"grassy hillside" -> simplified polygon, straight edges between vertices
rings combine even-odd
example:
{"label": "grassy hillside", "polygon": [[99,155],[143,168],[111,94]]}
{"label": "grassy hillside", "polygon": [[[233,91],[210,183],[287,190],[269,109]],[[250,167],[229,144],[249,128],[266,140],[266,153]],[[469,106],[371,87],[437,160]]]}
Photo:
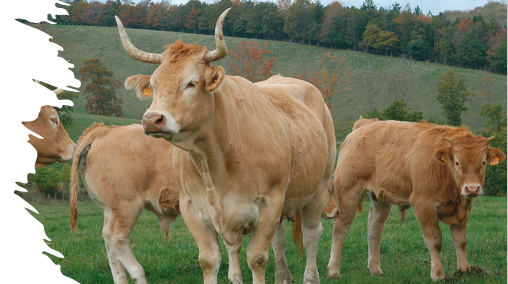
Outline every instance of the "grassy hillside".
{"label": "grassy hillside", "polygon": [[[369,97],[371,96],[372,107],[385,108],[394,100],[398,98],[393,90],[392,78],[397,72],[407,78],[410,94],[405,100],[413,110],[423,111],[424,119],[432,116],[436,119],[444,121],[441,106],[436,100],[437,85],[438,77],[452,68],[457,74],[468,78],[469,90],[476,94],[472,101],[466,105],[471,109],[463,114],[463,123],[475,130],[482,128],[484,124],[477,116],[479,109],[486,100],[481,94],[482,86],[481,77],[488,75],[492,84],[492,95],[494,103],[501,103],[506,110],[507,76],[482,71],[452,67],[439,64],[405,60],[397,58],[375,55],[352,51],[334,50],[293,43],[270,41],[268,47],[273,52],[272,56],[276,59],[272,72],[291,77],[304,66],[309,73],[319,70],[321,66],[317,62],[325,52],[345,57],[352,74],[352,82],[338,95],[334,99],[334,120],[339,121],[354,121],[362,114],[369,110]],[[75,77],[79,79],[79,70],[84,64],[84,60],[97,57],[123,82],[127,77],[137,74],[150,74],[156,69],[157,65],[138,62],[130,58],[122,48],[117,29],[109,27],[59,26],[60,29],[50,28],[49,33],[54,37],[54,41],[65,49],[59,55],[74,64]],[[213,36],[146,30],[128,29],[128,34],[135,45],[145,51],[159,53],[163,51],[165,46],[180,38],[185,42],[204,45],[209,49],[215,49]],[[151,101],[139,101],[133,92],[121,87],[118,91],[118,96],[124,99],[123,113],[125,117],[139,119],[149,106]],[[234,38],[226,36],[226,43],[231,51],[241,43],[241,38]],[[82,94],[75,103],[76,112],[84,112],[85,99]],[[215,63],[224,67],[229,74],[228,57]],[[373,87],[369,88],[368,82],[373,82]],[[366,72],[369,65],[371,72]],[[84,83],[79,90],[84,90]]]}

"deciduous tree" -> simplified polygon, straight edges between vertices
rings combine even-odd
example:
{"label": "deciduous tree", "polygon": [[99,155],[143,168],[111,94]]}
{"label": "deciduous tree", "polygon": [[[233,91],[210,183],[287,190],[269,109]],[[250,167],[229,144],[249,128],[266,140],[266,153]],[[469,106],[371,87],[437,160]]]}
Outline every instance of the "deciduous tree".
{"label": "deciduous tree", "polygon": [[253,82],[265,80],[272,76],[271,69],[275,61],[276,60],[272,57],[267,60],[265,58],[265,54],[272,53],[271,51],[267,49],[268,43],[262,45],[254,41],[248,41],[242,40],[240,46],[238,46],[236,51],[228,51],[231,58],[229,62],[231,73],[234,75],[241,76]]}
{"label": "deciduous tree", "polygon": [[469,80],[465,77],[457,78],[456,73],[451,69],[439,77],[438,86],[438,93],[436,98],[442,105],[444,113],[446,117],[447,124],[454,126],[461,126],[462,124],[461,114],[469,109],[464,104],[472,98],[473,93],[469,92],[465,82]]}
{"label": "deciduous tree", "polygon": [[84,92],[87,103],[85,107],[86,112],[90,114],[101,115],[116,115],[117,117],[121,117],[123,100],[116,96],[116,88],[121,87],[121,82],[116,79],[112,71],[108,70],[99,60],[98,58],[85,60],[85,65],[80,69],[81,81],[86,82],[91,81],[86,86]]}

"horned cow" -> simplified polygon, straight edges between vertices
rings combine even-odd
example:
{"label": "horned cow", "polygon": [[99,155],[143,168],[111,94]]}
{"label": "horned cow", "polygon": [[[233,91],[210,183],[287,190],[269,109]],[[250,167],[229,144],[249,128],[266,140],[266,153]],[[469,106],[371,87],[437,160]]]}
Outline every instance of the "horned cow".
{"label": "horned cow", "polygon": [[[218,19],[215,32],[216,49],[210,52],[204,47],[177,41],[161,54],[147,53],[134,47],[117,17],[117,22],[124,48],[130,56],[139,61],[160,64],[152,75],[138,75],[128,78],[125,83],[127,88],[135,88],[139,98],[153,97],[153,102],[143,117],[143,131],[152,136],[166,139],[184,151],[173,151],[174,173],[180,188],[180,207],[183,218],[199,249],[198,261],[202,269],[205,283],[216,283],[220,264],[219,233],[228,245],[229,254],[238,254],[244,230],[253,231],[247,249],[247,261],[252,272],[254,283],[265,283],[265,272],[271,240],[276,262],[276,283],[292,283],[292,278],[285,258],[284,247],[286,242],[282,217],[301,219],[301,226],[296,226],[296,237],[303,230],[303,244],[307,252],[307,263],[304,275],[304,283],[320,283],[316,261],[317,247],[322,231],[320,220],[332,174],[335,157],[335,138],[332,118],[319,90],[304,81],[277,76],[255,84],[241,77],[227,76],[223,68],[209,64],[226,56],[227,49],[222,32],[222,25],[228,9]],[[242,283],[241,272],[237,269],[229,272],[230,281]]]}
{"label": "horned cow", "polygon": [[380,264],[380,245],[385,223],[393,203],[403,211],[412,206],[421,227],[427,247],[431,256],[431,278],[435,280],[443,279],[445,275],[440,259],[442,236],[439,227],[439,220],[449,225],[457,256],[457,269],[464,271],[470,267],[466,257],[466,223],[471,210],[473,198],[482,194],[485,175],[486,164],[495,165],[506,159],[504,153],[488,145],[492,139],[474,135],[466,129],[432,124],[393,121],[359,120],[353,132],[348,135],[341,147],[333,180],[336,195],[338,199],[339,215],[335,220],[330,260],[328,266],[329,277],[340,277],[341,249],[355,215],[355,210],[361,203],[366,191],[370,193],[372,201],[368,219],[368,267],[372,275],[383,276]]}

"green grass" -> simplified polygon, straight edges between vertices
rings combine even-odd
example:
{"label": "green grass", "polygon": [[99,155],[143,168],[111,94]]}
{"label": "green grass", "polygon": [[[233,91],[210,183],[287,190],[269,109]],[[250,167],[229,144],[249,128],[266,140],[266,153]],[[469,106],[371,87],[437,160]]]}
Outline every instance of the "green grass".
{"label": "green grass", "polygon": [[[482,71],[455,67],[438,64],[404,60],[397,58],[368,54],[361,52],[330,49],[288,42],[268,41],[268,48],[276,60],[272,72],[287,76],[291,76],[299,71],[303,64],[309,73],[320,70],[320,66],[317,62],[324,52],[345,57],[353,75],[351,83],[333,99],[335,121],[354,121],[369,109],[368,97],[373,96],[373,107],[386,108],[394,99],[399,99],[390,88],[392,65],[396,63],[406,66],[404,73],[411,74],[410,94],[406,101],[413,110],[423,111],[423,116],[427,119],[431,116],[438,120],[444,121],[441,105],[436,100],[438,76],[453,68],[459,77],[463,76],[469,79],[468,84],[469,90],[475,94],[474,99],[466,104],[470,109],[462,115],[463,123],[473,130],[480,130],[486,123],[476,115],[487,99],[481,95],[482,86],[481,77],[489,75],[492,85],[492,102],[501,104],[506,110],[507,76]],[[62,26],[57,26],[60,30],[50,28],[50,33],[57,44],[61,45],[64,50],[58,54],[76,66],[72,69],[76,78],[80,78],[78,70],[83,66],[86,59],[98,57],[123,83],[127,77],[138,74],[152,74],[158,65],[143,63],[131,59],[123,50],[116,27]],[[165,45],[170,44],[180,38],[185,42],[203,45],[210,50],[215,49],[214,36],[148,30],[128,29],[128,33],[133,43],[139,48],[148,52],[162,53]],[[118,91],[118,96],[124,100],[123,113],[125,117],[139,119],[149,106],[151,101],[139,101],[133,92],[122,87]],[[226,36],[225,40],[230,50],[234,50],[240,43],[241,39]],[[84,113],[85,97],[81,94],[75,103],[76,112]],[[223,66],[229,74],[228,57],[215,63]],[[374,90],[368,92],[366,80],[374,82]],[[366,74],[365,70],[369,63],[372,69],[372,74]],[[81,92],[87,83],[83,83],[80,89]],[[257,40],[261,43],[267,42],[263,40]]]}
{"label": "green grass", "polygon": [[[340,280],[328,279],[326,268],[329,259],[333,222],[323,220],[323,235],[318,247],[318,267],[322,283],[432,283],[430,279],[430,256],[425,246],[420,228],[412,210],[408,211],[406,222],[400,226],[396,208],[394,206],[387,222],[381,246],[381,263],[385,278],[372,277],[366,267],[368,258],[367,245],[367,220],[369,204],[367,200],[363,212],[357,215],[344,244],[341,270],[342,276]],[[65,255],[63,259],[51,256],[55,263],[61,265],[62,273],[82,283],[113,283],[102,236],[103,213],[99,206],[91,202],[79,203],[78,208],[79,217],[78,221],[79,229],[78,233],[71,233],[69,222],[69,204],[61,202],[32,204],[41,214],[34,214],[42,223],[51,242],[51,247]],[[131,247],[135,256],[144,268],[149,283],[203,283],[202,274],[197,260],[198,248],[180,216],[173,224],[170,241],[167,247],[156,216],[144,210],[131,236]],[[507,199],[503,197],[482,197],[476,199],[467,227],[467,254],[470,265],[480,266],[491,272],[490,276],[456,279],[460,283],[506,283],[507,256]],[[291,226],[286,225],[287,240],[286,251],[288,262],[295,283],[302,283],[305,262],[295,247],[290,232]],[[446,275],[452,276],[456,270],[456,256],[448,226],[442,223],[443,245],[441,258]],[[252,283],[251,273],[245,260],[246,246],[250,236],[245,236],[240,258],[243,278],[245,283]],[[227,252],[221,243],[222,257],[218,283],[227,283],[227,275],[228,263]],[[275,270],[273,253],[270,249],[270,257],[266,272],[267,283],[273,283]]]}

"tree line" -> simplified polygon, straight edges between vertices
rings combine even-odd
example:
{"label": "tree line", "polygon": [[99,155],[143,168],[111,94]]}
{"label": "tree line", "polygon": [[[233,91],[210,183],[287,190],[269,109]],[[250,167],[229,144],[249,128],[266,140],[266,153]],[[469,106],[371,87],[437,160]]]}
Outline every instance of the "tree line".
{"label": "tree line", "polygon": [[436,62],[468,68],[482,69],[499,73],[506,74],[507,59],[506,44],[506,26],[493,21],[487,22],[480,13],[472,18],[456,19],[452,22],[446,19],[446,14],[432,15],[430,11],[425,15],[418,5],[413,10],[409,3],[403,7],[396,1],[390,8],[376,7],[374,0],[365,0],[359,8],[343,6],[340,2],[333,2],[325,7],[320,1],[300,0],[276,0],[276,2],[264,2],[245,0],[223,0],[210,4],[196,0],[190,0],[186,4],[174,5],[167,1],[155,2],[148,0],[141,0],[138,4],[128,0],[108,0],[104,3],[96,1],[65,0],[70,6],[62,6],[69,12],[69,16],[57,16],[56,23],[63,24],[105,26],[116,26],[114,16],[118,15],[126,27],[130,28],[163,30],[190,33],[213,34],[217,18],[225,9],[232,7],[225,21],[224,31],[227,36],[288,41],[333,48],[357,50],[381,55],[400,56],[416,60]]}

